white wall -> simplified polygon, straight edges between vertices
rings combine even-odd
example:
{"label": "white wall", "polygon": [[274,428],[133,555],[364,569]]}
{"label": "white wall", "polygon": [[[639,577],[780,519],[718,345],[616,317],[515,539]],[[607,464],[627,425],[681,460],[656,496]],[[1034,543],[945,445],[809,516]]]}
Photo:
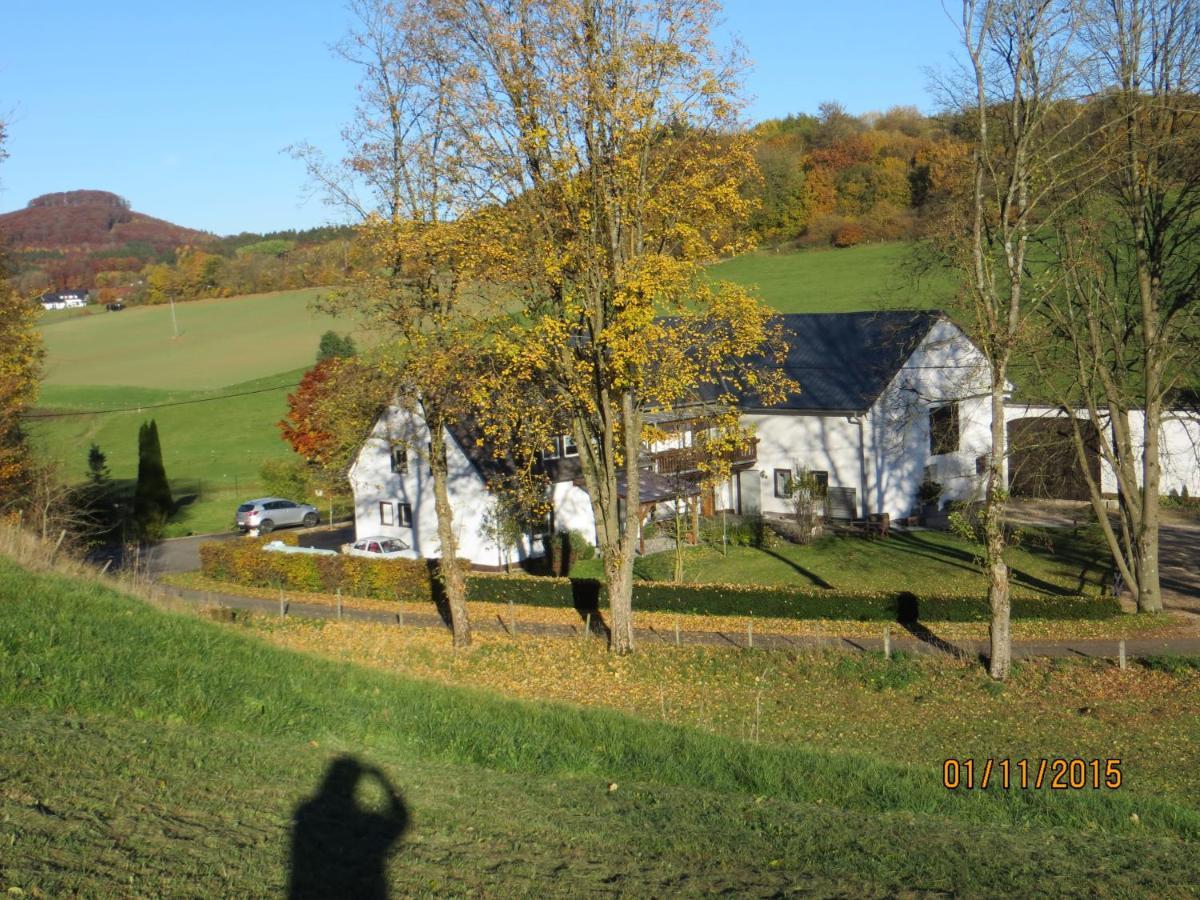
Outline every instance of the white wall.
{"label": "white wall", "polygon": [[[865,481],[868,512],[887,512],[894,518],[906,516],[917,506],[917,491],[928,465],[936,468],[935,478],[943,485],[943,501],[979,497],[982,482],[976,474],[976,458],[989,452],[991,423],[986,360],[957,327],[945,320],[936,324],[862,419],[861,438],[857,418],[846,415],[799,414],[782,412],[743,415],[742,423],[753,426],[759,441],[756,468],[762,480],[762,509],[769,513],[790,513],[788,499],[774,497],[774,469],[792,469],[796,464],[829,474],[829,487],[855,488],[858,514],[862,514]],[[930,453],[929,409],[956,402],[959,410],[959,450],[935,456]]]}
{"label": "white wall", "polygon": [[859,446],[859,427],[844,416],[825,416],[790,413],[758,413],[742,415],[742,425],[752,427],[758,440],[757,461],[754,467],[760,478],[762,511],[766,513],[787,514],[793,511],[789,499],[775,497],[774,474],[776,469],[792,471],[796,465],[829,473],[829,487],[845,487],[858,489],[861,507],[861,486]]}
{"label": "white wall", "polygon": [[[936,323],[872,407],[868,419],[868,463],[871,512],[888,512],[893,518],[910,514],[918,505],[917,492],[928,466],[935,481],[942,485],[941,503],[981,498],[984,480],[977,474],[977,460],[991,451],[990,377],[987,361],[957,326],[944,319]],[[935,455],[931,453],[930,410],[953,403],[958,409],[959,441],[957,451]]]}
{"label": "white wall", "polygon": [[[408,450],[408,471],[403,475],[391,472],[391,447],[398,442],[421,448],[428,447],[428,432],[423,421],[392,406],[377,422],[371,435],[360,450],[349,476],[355,499],[355,528],[357,537],[380,535],[398,538],[409,545],[411,558],[441,558],[441,546],[437,534],[437,520],[432,480],[428,466],[414,450]],[[448,487],[459,556],[477,565],[496,566],[505,564],[505,554],[486,533],[485,520],[495,509],[495,499],[489,492],[481,475],[451,436],[447,434]],[[410,503],[413,513],[413,526],[381,525],[379,503]],[[508,550],[514,563],[531,555],[526,538]]]}
{"label": "white wall", "polygon": [[558,482],[553,487],[554,525],[557,532],[577,531],[595,546],[597,542],[595,520],[589,496],[585,489],[570,482]]}
{"label": "white wall", "polygon": [[[1175,410],[1164,413],[1160,436],[1159,458],[1161,471],[1160,495],[1182,494],[1185,486],[1190,497],[1200,496],[1200,416],[1189,410]],[[1067,414],[1059,408],[1040,405],[1011,403],[1005,409],[1006,422],[1027,418],[1065,418]],[[1138,464],[1137,472],[1139,486],[1141,482],[1141,449],[1144,438],[1144,412],[1136,410],[1130,412],[1131,439],[1137,452]],[[1100,463],[1102,492],[1112,495],[1117,494],[1117,482],[1111,466],[1101,456]],[[1111,434],[1106,417],[1100,425],[1111,442]],[[1078,408],[1073,414],[1080,419],[1088,418],[1088,411]]]}

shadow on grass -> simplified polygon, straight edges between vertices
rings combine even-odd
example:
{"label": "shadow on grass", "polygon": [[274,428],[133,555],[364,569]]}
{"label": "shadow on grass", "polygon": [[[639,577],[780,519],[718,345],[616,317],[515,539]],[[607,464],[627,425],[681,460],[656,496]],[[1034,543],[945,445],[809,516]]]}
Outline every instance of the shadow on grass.
{"label": "shadow on grass", "polygon": [[982,659],[982,655],[974,654],[938,636],[919,621],[919,598],[911,592],[901,592],[897,597],[897,622],[913,637],[940,652],[958,659]]}
{"label": "shadow on grass", "polygon": [[600,609],[601,584],[598,580],[573,578],[571,584],[573,605],[582,622],[584,622],[590,636],[599,636],[604,638],[606,642],[611,642],[611,629],[604,619]]}
{"label": "shadow on grass", "polygon": [[[967,550],[947,546],[924,539],[916,532],[896,533],[887,540],[890,547],[904,553],[929,559],[972,572],[982,574],[975,556]],[[1074,596],[1078,591],[1040,578],[1020,569],[1010,566],[1009,570],[1015,583],[1047,595],[1056,596]]]}
{"label": "shadow on grass", "polygon": [[[297,900],[338,897],[387,898],[386,865],[393,846],[409,826],[409,814],[401,797],[381,770],[362,763],[355,757],[344,754],[330,763],[317,793],[296,807],[293,817],[288,897]],[[373,783],[383,795],[382,809],[374,809],[363,805],[359,793],[360,785]]]}
{"label": "shadow on grass", "polygon": [[814,585],[823,589],[834,589],[833,585],[814,572],[802,566],[793,560],[764,546],[759,550],[764,554],[774,558],[786,564],[797,573],[805,577]]}

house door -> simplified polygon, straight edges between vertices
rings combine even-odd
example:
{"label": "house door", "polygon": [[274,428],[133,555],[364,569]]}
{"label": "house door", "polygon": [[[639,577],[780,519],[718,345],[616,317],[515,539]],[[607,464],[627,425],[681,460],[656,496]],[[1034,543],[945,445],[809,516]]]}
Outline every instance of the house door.
{"label": "house door", "polygon": [[746,470],[738,473],[738,513],[742,515],[761,515],[761,476],[756,470]]}

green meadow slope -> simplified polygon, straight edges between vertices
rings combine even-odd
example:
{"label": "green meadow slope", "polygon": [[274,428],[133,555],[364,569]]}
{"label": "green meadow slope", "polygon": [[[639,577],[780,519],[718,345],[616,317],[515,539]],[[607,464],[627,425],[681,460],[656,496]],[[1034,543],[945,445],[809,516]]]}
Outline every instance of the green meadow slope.
{"label": "green meadow slope", "polygon": [[177,390],[211,389],[261,378],[312,364],[320,334],[329,329],[349,331],[353,324],[311,310],[308,305],[321,294],[315,289],[180,303],[174,307],[180,335],[175,339],[170,306],[133,307],[117,314],[97,311],[89,315],[49,314],[42,320],[47,352],[44,383],[48,385],[138,387]]}
{"label": "green meadow slope", "polygon": [[935,308],[945,306],[954,297],[955,283],[950,274],[941,272],[918,278],[914,273],[911,245],[905,243],[868,244],[852,248],[790,252],[760,251],[729,259],[709,268],[708,277],[753,286],[767,303],[782,312],[840,312],[894,308]]}
{"label": "green meadow slope", "polygon": [[[0,558],[0,890],[27,896],[108,895],[277,896],[288,881],[294,812],[314,793],[334,759],[351,754],[355,766],[375,767],[402,799],[407,826],[385,870],[393,895],[633,893],[643,895],[712,893],[882,896],[915,891],[948,894],[1080,894],[1184,896],[1200,881],[1200,816],[1193,797],[1112,791],[946,791],[938,769],[898,765],[880,757],[795,746],[758,745],[610,712],[509,700],[491,693],[418,681],[272,648],[233,627],[160,611],[103,586],[56,574],[34,574]],[[325,850],[359,840],[352,827],[317,821]],[[363,785],[341,804],[379,807],[381,792]],[[338,870],[333,856],[319,861],[328,876]]]}

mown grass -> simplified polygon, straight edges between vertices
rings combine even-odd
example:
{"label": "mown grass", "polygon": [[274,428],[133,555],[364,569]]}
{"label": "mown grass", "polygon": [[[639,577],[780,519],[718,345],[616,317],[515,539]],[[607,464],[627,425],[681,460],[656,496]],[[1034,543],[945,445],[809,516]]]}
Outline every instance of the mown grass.
{"label": "mown grass", "polygon": [[[805,546],[782,542],[771,548],[730,546],[725,553],[711,546],[684,547],[684,581],[692,583],[730,583],[772,585],[848,591],[909,591],[922,595],[981,597],[987,590],[979,561],[980,548],[950,533],[937,531],[894,532],[886,539],[830,536]],[[1029,597],[1099,593],[1108,576],[1110,563],[1101,536],[1096,528],[1062,529],[1031,529],[1026,529],[1020,545],[1007,551],[1015,596]],[[674,575],[674,551],[667,551],[640,557],[635,562],[635,577],[668,582]],[[571,575],[581,577],[600,577],[603,573],[598,559],[575,563]]]}
{"label": "mown grass", "polygon": [[868,754],[752,743],[601,710],[508,700],[491,693],[408,679],[264,646],[259,640],[190,617],[164,614],[102,586],[51,574],[34,575],[0,560],[0,759],[8,776],[0,786],[0,879],[29,893],[93,892],[105,884],[127,893],[276,893],[285,876],[287,814],[313,787],[332,752],[350,752],[380,765],[406,795],[413,825],[390,871],[398,893],[431,893],[467,889],[506,893],[620,890],[651,893],[729,891],[883,895],[909,889],[967,894],[1028,890],[1184,893],[1200,878],[1200,812],[1174,799],[1109,792],[946,792],[935,767],[906,765]]}
{"label": "mown grass", "polygon": [[754,286],[764,301],[781,312],[840,312],[895,308],[940,308],[951,302],[957,287],[950,273],[938,273],[918,279],[911,273],[911,245],[904,243],[884,243],[847,248],[783,252],[767,250],[741,255],[708,268],[708,277]]}
{"label": "mown grass", "polygon": [[[237,503],[262,493],[258,469],[267,459],[286,459],[293,455],[275,424],[287,413],[287,396],[304,372],[297,370],[212,391],[190,391],[149,388],[46,386],[42,392],[42,406],[35,414],[73,413],[27,420],[28,429],[39,454],[58,461],[67,480],[82,480],[86,473],[88,447],[95,442],[106,455],[112,478],[131,488],[136,479],[138,427],[152,417],[158,424],[165,468],[177,500],[184,501],[167,528],[170,535],[227,530],[231,525]],[[74,415],[81,411],[122,409],[135,406],[132,411]]]}

